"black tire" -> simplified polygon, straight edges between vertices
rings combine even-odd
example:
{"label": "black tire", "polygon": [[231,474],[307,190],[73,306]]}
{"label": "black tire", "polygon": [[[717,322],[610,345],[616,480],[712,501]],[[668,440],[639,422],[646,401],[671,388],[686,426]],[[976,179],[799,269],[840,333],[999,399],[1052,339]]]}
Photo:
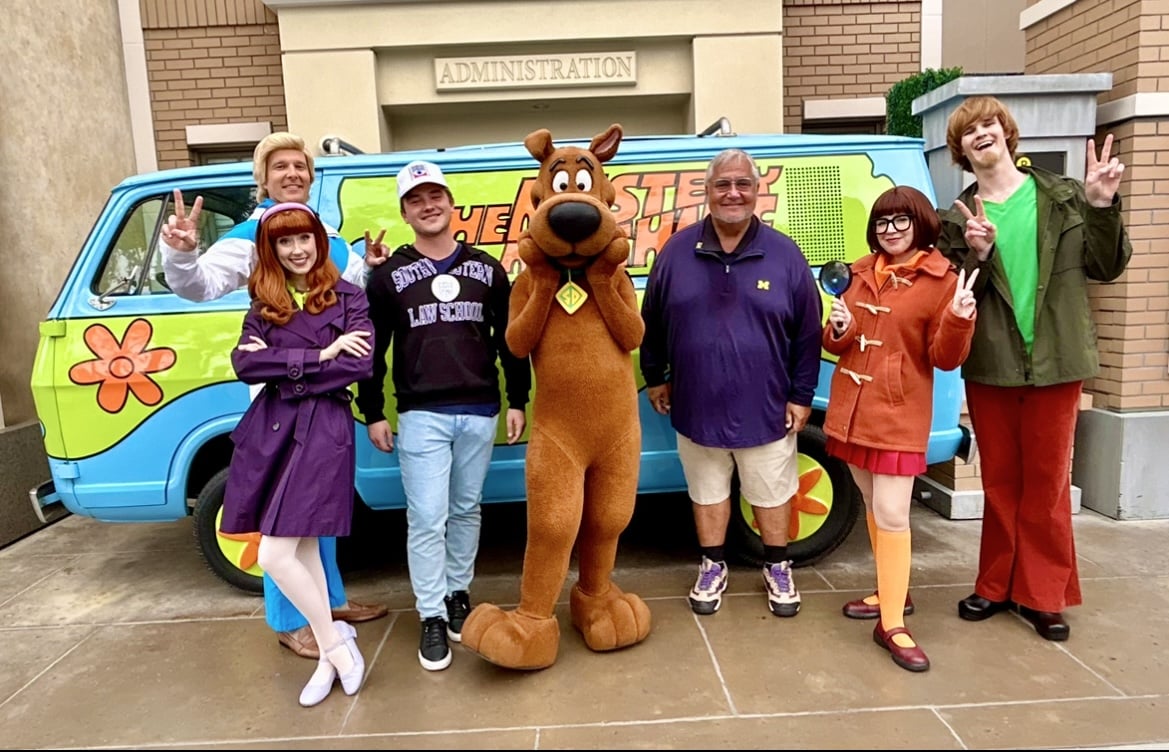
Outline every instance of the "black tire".
{"label": "black tire", "polygon": [[228,469],[224,468],[211,477],[200,492],[194,508],[194,533],[198,547],[207,565],[215,575],[236,588],[252,594],[263,594],[263,578],[242,570],[225,555],[218,540],[218,525],[219,513],[222,508],[228,473]]}
{"label": "black tire", "polygon": [[[789,542],[788,551],[794,567],[806,566],[821,560],[837,548],[847,539],[863,506],[863,499],[845,463],[829,455],[826,450],[826,436],[818,426],[808,425],[798,436],[798,452],[827,472],[831,487],[831,499],[817,499],[828,503],[829,509],[822,523],[811,535]],[[736,478],[732,488],[732,504],[729,541],[733,555],[743,563],[753,566],[760,566],[764,563],[762,539],[752,526],[749,507],[742,502]]]}

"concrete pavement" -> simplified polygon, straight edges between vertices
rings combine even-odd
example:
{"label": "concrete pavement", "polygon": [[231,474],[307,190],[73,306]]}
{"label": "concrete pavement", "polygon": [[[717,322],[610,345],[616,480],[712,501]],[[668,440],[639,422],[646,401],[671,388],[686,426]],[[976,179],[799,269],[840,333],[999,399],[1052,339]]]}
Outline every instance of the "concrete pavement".
{"label": "concrete pavement", "polygon": [[[390,604],[390,617],[357,626],[369,673],[361,693],[350,699],[337,690],[319,707],[302,710],[295,700],[314,665],[281,648],[263,622],[261,600],[232,589],[204,569],[188,523],[112,525],[72,516],[0,551],[0,745],[9,748],[629,748],[906,748],[961,749],[1084,747],[1158,748],[1169,742],[1169,521],[1118,522],[1084,510],[1075,522],[1086,605],[1068,611],[1073,633],[1068,643],[1046,643],[1015,613],[972,624],[956,617],[956,602],[972,590],[980,521],[950,521],[915,503],[913,595],[918,611],[907,622],[934,665],[923,675],[904,672],[871,639],[872,623],[844,619],[842,603],[872,590],[873,573],[862,520],[842,547],[817,565],[796,570],[804,608],[793,620],[769,615],[757,569],[732,565],[729,594],[719,614],[701,618],[690,612],[685,597],[697,570],[687,500],[676,496],[643,498],[619,555],[618,584],[647,598],[656,623],[646,643],[614,654],[592,654],[569,625],[564,597],[560,659],[541,673],[515,673],[498,669],[457,647],[451,669],[429,674],[417,662],[418,627],[406,574],[402,512],[382,513],[344,554],[351,597]],[[523,549],[523,506],[488,507],[474,601],[516,602]]]}

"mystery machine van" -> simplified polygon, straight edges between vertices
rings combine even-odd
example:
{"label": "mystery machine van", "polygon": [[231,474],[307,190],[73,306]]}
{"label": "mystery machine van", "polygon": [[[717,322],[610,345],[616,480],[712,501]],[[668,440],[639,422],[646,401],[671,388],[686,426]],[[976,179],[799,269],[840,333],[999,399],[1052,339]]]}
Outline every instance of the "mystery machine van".
{"label": "mystery machine van", "polygon": [[[172,189],[181,188],[187,206],[202,195],[201,248],[207,249],[255,206],[250,162],[157,172],[128,178],[113,190],[41,327],[32,385],[52,477],[29,494],[41,519],[51,505],[108,522],[164,521],[193,516],[197,542],[212,571],[236,587],[258,592],[261,581],[256,559],[259,535],[225,535],[217,529],[232,446],[229,435],[253,398],[249,388],[235,378],[230,360],[249,301],[246,287],[213,302],[191,303],[167,289],[158,242],[160,224],[172,211]],[[866,223],[873,200],[890,186],[907,183],[934,197],[920,140],[885,136],[716,136],[630,137],[606,167],[618,193],[612,210],[632,241],[628,267],[640,295],[662,244],[677,230],[703,218],[705,166],[718,151],[734,146],[752,154],[762,174],[757,213],[761,220],[796,239],[814,272],[830,260],[852,261],[867,253]],[[385,242],[391,249],[413,238],[399,213],[394,176],[411,159],[427,159],[442,166],[456,203],[452,224],[458,238],[496,255],[513,278],[521,268],[516,243],[533,210],[530,197],[538,166],[520,143],[317,159],[311,204],[350,243],[362,245],[365,230],[387,229]],[[791,555],[797,564],[812,563],[833,551],[851,531],[863,503],[845,465],[826,454],[822,423],[834,361],[824,353],[811,423],[799,436],[799,485],[790,522]],[[643,432],[638,504],[651,504],[656,515],[691,515],[690,503],[677,497],[686,486],[668,418],[655,413],[643,393],[638,406]],[[376,511],[406,507],[396,455],[376,451],[358,424],[356,490],[361,501]],[[936,374],[928,463],[953,458],[965,437],[958,420],[963,389],[957,372]],[[525,439],[508,447],[503,421],[483,494],[483,502],[523,502]],[[747,499],[738,500],[728,541],[745,561],[761,562],[762,546]],[[392,387],[387,385],[387,417],[396,426]]]}

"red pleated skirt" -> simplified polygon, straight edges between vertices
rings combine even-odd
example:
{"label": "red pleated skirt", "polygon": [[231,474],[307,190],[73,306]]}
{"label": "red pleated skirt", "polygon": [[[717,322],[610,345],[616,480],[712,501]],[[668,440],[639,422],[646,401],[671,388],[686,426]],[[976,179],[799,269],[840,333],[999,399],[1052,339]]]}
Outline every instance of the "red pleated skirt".
{"label": "red pleated skirt", "polygon": [[925,453],[903,452],[877,449],[844,442],[828,437],[826,447],[828,453],[850,464],[864,469],[876,474],[903,476],[915,476],[925,472],[927,468]]}

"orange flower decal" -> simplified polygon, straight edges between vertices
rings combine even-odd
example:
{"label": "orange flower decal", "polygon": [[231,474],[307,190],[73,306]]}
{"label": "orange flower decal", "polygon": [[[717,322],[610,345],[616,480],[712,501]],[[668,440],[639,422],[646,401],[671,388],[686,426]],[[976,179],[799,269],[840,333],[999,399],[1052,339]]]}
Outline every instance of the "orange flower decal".
{"label": "orange flower decal", "polygon": [[121,343],[104,324],[93,324],[86,329],[83,340],[97,358],[75,364],[69,371],[70,380],[79,385],[99,384],[96,401],[102,409],[110,413],[120,412],[125,406],[129,391],[144,405],[153,406],[161,402],[163,395],[161,387],[148,375],[169,369],[176,361],[175,350],[168,348],[146,349],[153,332],[152,325],[145,319],[139,318],[129,323]]}
{"label": "orange flower decal", "polygon": [[813,468],[800,475],[797,493],[792,497],[788,536],[788,541],[797,541],[800,536],[800,512],[818,516],[822,516],[828,513],[828,506],[808,495],[819,482],[823,473],[822,468]]}
{"label": "orange flower decal", "polygon": [[258,563],[258,553],[261,534],[257,532],[253,533],[233,534],[217,531],[219,537],[229,540],[240,542],[245,544],[240,555],[239,561],[237,565],[240,570],[247,571]]}
{"label": "orange flower decal", "polygon": [[[808,469],[799,476],[799,484],[797,492],[790,498],[791,508],[788,535],[789,542],[800,540],[800,512],[821,517],[829,513],[829,506],[809,495],[823,477],[824,471],[821,467],[813,467]],[[750,513],[751,528],[757,533],[761,533],[757,519]],[[750,508],[744,498],[744,515],[748,514]]]}

